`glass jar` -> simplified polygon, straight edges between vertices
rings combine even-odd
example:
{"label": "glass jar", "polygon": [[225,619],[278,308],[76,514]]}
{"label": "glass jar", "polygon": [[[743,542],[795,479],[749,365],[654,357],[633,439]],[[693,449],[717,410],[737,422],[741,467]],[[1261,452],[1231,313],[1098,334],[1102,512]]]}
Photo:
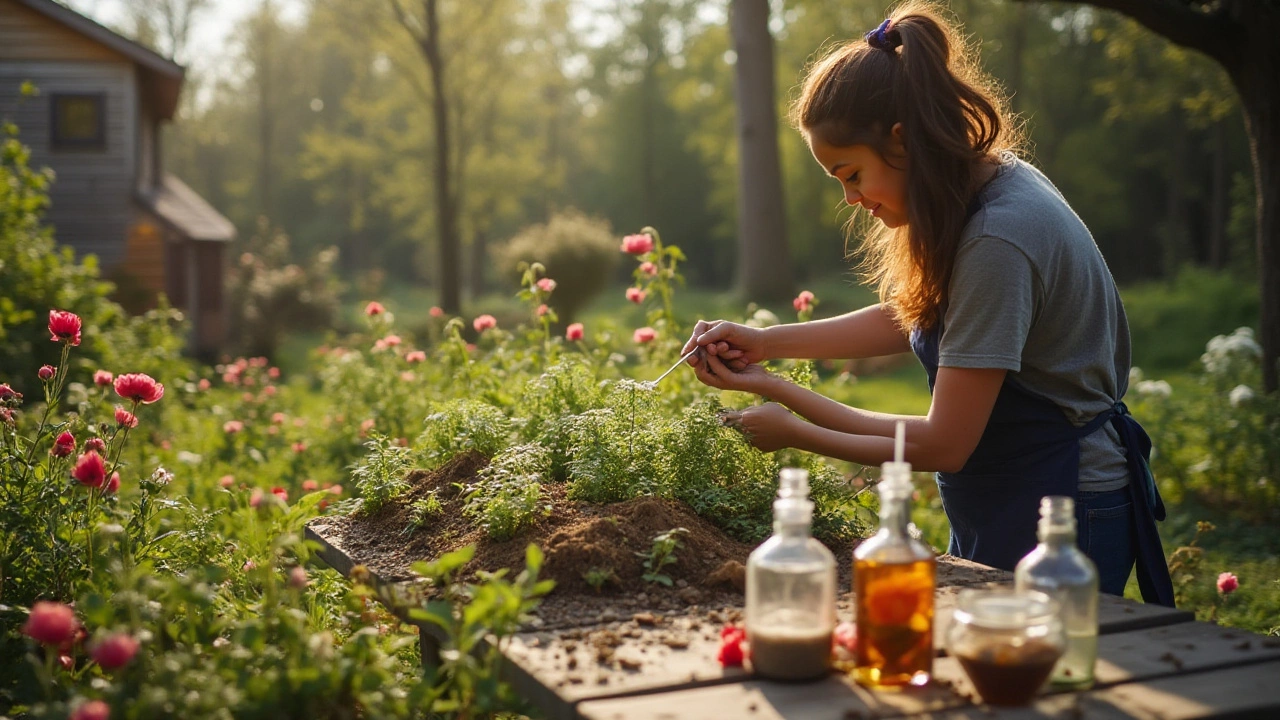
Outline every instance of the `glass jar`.
{"label": "glass jar", "polygon": [[760,676],[782,680],[803,680],[820,678],[829,672],[833,630],[836,623],[836,577],[834,555],[811,535],[812,503],[808,497],[808,472],[802,469],[786,468],[781,471],[778,499],[774,502],[774,535],[751,553],[747,563],[745,621],[753,671]]}
{"label": "glass jar", "polygon": [[1043,592],[1008,589],[971,589],[961,590],[947,635],[947,646],[951,654],[958,659],[982,699],[990,705],[1023,705],[1029,703],[1046,681],[1064,651],[1066,640],[1057,602]]}

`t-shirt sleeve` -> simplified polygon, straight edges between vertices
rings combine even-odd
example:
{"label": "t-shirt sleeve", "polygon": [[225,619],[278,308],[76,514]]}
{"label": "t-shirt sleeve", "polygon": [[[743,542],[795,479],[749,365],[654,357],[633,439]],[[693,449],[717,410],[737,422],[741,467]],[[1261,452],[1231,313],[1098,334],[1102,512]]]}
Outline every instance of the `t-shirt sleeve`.
{"label": "t-shirt sleeve", "polygon": [[1034,318],[1040,306],[1040,281],[1031,260],[1011,243],[996,237],[980,237],[963,245],[958,252],[949,289],[948,302],[939,352],[939,365],[948,367],[1021,370],[1023,350]]}

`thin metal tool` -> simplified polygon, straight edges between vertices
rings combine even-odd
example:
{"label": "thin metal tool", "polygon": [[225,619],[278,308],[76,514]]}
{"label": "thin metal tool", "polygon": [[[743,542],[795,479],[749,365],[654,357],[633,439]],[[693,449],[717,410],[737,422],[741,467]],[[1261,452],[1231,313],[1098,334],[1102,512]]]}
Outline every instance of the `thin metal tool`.
{"label": "thin metal tool", "polygon": [[668,375],[675,371],[678,367],[686,362],[689,358],[702,349],[701,346],[695,346],[695,348],[684,355],[675,363],[661,375],[653,381],[650,381],[651,386],[655,386]]}

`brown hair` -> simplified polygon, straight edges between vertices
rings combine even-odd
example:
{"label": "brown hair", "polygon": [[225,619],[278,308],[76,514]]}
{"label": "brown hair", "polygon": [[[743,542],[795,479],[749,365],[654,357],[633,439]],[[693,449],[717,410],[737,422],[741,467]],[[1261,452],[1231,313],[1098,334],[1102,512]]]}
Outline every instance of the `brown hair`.
{"label": "brown hair", "polygon": [[873,45],[859,39],[839,46],[811,66],[792,110],[792,124],[835,148],[866,144],[892,165],[896,160],[885,155],[892,126],[901,122],[906,153],[907,225],[894,230],[883,226],[867,235],[861,244],[865,277],[876,285],[882,301],[903,328],[934,326],[943,306],[968,205],[975,190],[975,170],[980,160],[1017,146],[1017,133],[1005,109],[1003,95],[980,69],[959,33],[929,2],[911,1],[895,7],[889,14],[889,24]]}

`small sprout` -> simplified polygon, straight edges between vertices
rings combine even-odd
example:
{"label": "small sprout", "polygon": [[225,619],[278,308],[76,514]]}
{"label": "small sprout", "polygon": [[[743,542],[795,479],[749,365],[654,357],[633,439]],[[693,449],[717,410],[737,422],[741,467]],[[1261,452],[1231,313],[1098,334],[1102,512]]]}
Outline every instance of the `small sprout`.
{"label": "small sprout", "polygon": [[679,536],[689,533],[687,529],[680,527],[671,529],[659,534],[654,537],[652,546],[648,552],[636,552],[636,555],[644,558],[643,565],[646,571],[641,578],[647,582],[653,582],[660,583],[669,587],[673,585],[672,579],[661,571],[665,566],[676,562],[675,551],[683,547]]}
{"label": "small sprout", "polygon": [[602,590],[603,586],[610,583],[616,583],[618,579],[613,569],[609,567],[592,567],[582,574],[583,579],[598,593]]}

